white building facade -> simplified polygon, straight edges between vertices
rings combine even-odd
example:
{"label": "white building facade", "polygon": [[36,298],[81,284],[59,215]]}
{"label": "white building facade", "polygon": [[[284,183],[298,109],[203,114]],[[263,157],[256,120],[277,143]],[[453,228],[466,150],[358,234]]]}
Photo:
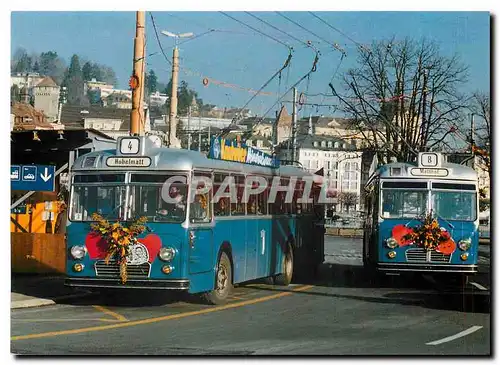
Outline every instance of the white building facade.
{"label": "white building facade", "polygon": [[[359,210],[361,204],[360,199],[362,186],[361,185],[361,173],[362,151],[355,151],[355,146],[339,139],[333,139],[321,136],[312,136],[310,135],[301,141],[299,139],[297,149],[298,161],[302,166],[310,172],[314,173],[323,168],[325,180],[329,188],[336,191],[337,198],[340,193],[347,192],[356,194],[358,198],[355,206],[350,206],[348,211]],[[283,148],[284,144],[282,143],[278,157],[283,160],[291,160],[292,151],[287,148]],[[342,205],[338,199],[334,198],[332,207],[336,212],[347,211],[347,207]]]}

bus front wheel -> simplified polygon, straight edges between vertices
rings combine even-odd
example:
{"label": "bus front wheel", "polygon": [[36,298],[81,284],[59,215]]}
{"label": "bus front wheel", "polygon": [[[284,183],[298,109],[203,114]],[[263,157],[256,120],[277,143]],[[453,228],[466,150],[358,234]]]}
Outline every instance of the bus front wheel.
{"label": "bus front wheel", "polygon": [[204,294],[204,300],[210,304],[218,305],[225,303],[232,289],[232,272],[231,263],[226,253],[222,252],[220,256],[218,261],[216,274],[215,281],[215,286],[213,290]]}
{"label": "bus front wheel", "polygon": [[281,285],[286,286],[290,284],[292,280],[294,267],[294,261],[293,252],[292,248],[290,244],[288,244],[286,252],[283,257],[283,273],[280,274],[274,277],[274,285]]}

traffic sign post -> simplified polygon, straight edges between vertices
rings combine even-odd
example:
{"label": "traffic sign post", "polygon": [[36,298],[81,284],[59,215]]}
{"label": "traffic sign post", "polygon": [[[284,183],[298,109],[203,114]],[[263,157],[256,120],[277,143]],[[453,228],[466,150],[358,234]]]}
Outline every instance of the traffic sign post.
{"label": "traffic sign post", "polygon": [[11,190],[43,191],[49,191],[53,192],[55,189],[55,166],[45,165],[13,165],[11,168]]}

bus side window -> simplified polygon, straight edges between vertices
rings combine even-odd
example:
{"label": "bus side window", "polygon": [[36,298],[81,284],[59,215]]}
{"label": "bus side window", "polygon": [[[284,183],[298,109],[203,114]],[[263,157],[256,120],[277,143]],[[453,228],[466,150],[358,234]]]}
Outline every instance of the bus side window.
{"label": "bus side window", "polygon": [[264,215],[268,214],[267,209],[268,191],[267,187],[265,190],[257,195],[257,214],[260,215]]}
{"label": "bus side window", "polygon": [[[230,216],[230,201],[228,197],[223,197],[217,202],[214,201],[214,212],[215,216]],[[218,192],[220,187],[222,183],[229,175],[223,174],[214,174],[214,196]],[[229,186],[227,186],[225,192],[228,193],[229,191]]]}
{"label": "bus side window", "polygon": [[246,211],[246,205],[243,200],[244,195],[245,183],[245,177],[241,175],[233,175],[235,184],[237,199],[236,203],[231,202],[231,216],[238,216],[245,215]]}
{"label": "bus side window", "polygon": [[[258,194],[252,194],[248,196],[247,215],[263,215],[267,214],[266,207],[267,198],[266,200],[267,193],[265,189],[264,191]],[[258,182],[253,181],[252,187],[249,186],[246,188],[251,189],[249,188],[256,189]],[[247,181],[250,183],[250,180]]]}
{"label": "bus side window", "polygon": [[[211,196],[212,190],[202,194],[196,194],[193,201],[190,205],[190,222],[206,223],[211,221],[211,213],[212,201]],[[197,174],[194,178],[201,176],[211,179],[211,174]],[[198,185],[198,188],[202,187],[201,181]]]}
{"label": "bus side window", "polygon": [[[269,201],[269,210],[270,214],[275,215],[279,215],[284,214],[284,210],[283,203],[284,197],[282,193],[283,192],[277,191],[275,197],[274,201]],[[273,186],[273,178],[269,178],[269,181],[268,186],[271,187]]]}

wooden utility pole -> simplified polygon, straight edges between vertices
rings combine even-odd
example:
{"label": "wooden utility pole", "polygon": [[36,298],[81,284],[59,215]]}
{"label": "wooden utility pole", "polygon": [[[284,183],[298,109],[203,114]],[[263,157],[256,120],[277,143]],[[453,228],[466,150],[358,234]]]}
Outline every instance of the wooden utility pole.
{"label": "wooden utility pole", "polygon": [[201,109],[199,112],[198,129],[199,136],[198,147],[198,151],[201,152],[201,148],[202,136],[201,131],[202,133],[201,126]]}
{"label": "wooden utility pole", "polygon": [[172,84],[171,99],[170,108],[169,131],[169,148],[180,148],[181,146],[180,142],[177,138],[177,99],[178,77],[178,72],[179,68],[178,61],[179,63],[178,53],[178,49],[176,45],[173,51],[172,72]]}
{"label": "wooden utility pole", "polygon": [[471,166],[474,170],[475,166],[475,162],[474,149],[475,148],[474,141],[475,128],[474,117],[474,113],[472,113],[471,116],[471,146],[472,162],[472,166]]}
{"label": "wooden utility pole", "polygon": [[191,106],[189,106],[188,109],[188,121],[187,125],[188,137],[188,148],[186,149],[190,150],[191,148],[191,142],[192,136],[190,123],[191,119]]}
{"label": "wooden utility pole", "polygon": [[133,74],[130,80],[129,84],[132,89],[132,106],[130,126],[130,135],[144,135],[144,123],[145,123],[143,98],[144,94],[145,51],[145,11],[138,11],[136,17],[136,34],[134,42]]}
{"label": "wooden utility pole", "polygon": [[297,152],[297,89],[293,87],[293,102],[292,123],[292,163],[296,162]]}

